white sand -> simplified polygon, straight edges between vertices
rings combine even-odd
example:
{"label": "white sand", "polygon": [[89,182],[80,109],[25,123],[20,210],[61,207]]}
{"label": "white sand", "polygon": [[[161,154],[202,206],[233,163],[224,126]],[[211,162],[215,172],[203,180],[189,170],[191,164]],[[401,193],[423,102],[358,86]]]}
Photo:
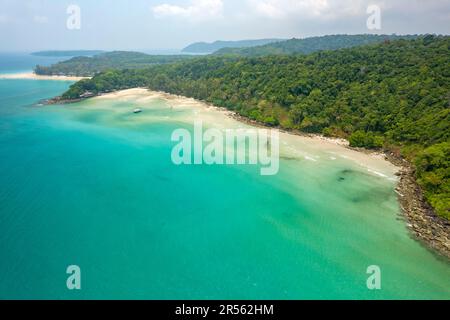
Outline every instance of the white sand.
{"label": "white sand", "polygon": [[[335,161],[339,160],[350,161],[356,164],[369,174],[386,178],[393,180],[397,180],[395,173],[400,169],[387,161],[382,153],[376,152],[370,153],[360,152],[348,148],[348,144],[347,140],[330,138],[319,136],[301,136],[282,131],[280,131],[280,155],[284,156],[301,158],[311,161]],[[172,117],[168,117],[167,121],[174,120],[192,124],[196,121],[200,120],[209,127],[214,127],[220,129],[251,128],[252,126],[246,123],[241,122],[232,117],[234,113],[223,108],[219,108],[191,98],[173,95],[162,92],[150,91],[144,88],[135,88],[106,94],[93,98],[94,100],[105,101],[111,99],[125,102],[129,101],[131,106],[137,106],[145,108],[148,102],[155,99],[163,99],[174,111],[179,110],[189,111],[179,116],[176,114]],[[142,122],[155,120],[153,115],[145,115],[145,112],[135,119],[136,121]]]}
{"label": "white sand", "polygon": [[31,73],[22,73],[4,74],[0,74],[0,79],[19,79],[40,80],[49,80],[68,81],[77,81],[88,78],[86,77],[64,76],[51,76],[37,75],[34,73],[29,72]]}

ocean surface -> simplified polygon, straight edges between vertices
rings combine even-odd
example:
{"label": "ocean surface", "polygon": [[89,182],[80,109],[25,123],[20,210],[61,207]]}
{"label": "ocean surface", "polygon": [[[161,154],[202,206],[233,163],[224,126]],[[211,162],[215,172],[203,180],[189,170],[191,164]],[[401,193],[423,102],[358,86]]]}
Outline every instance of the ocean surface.
{"label": "ocean surface", "polygon": [[15,73],[26,72],[31,72],[36,65],[48,66],[57,62],[70,59],[72,57],[55,57],[35,56],[28,53],[0,52],[0,73],[3,74]]}
{"label": "ocean surface", "polygon": [[[261,176],[256,166],[175,166],[170,157],[173,144],[170,139],[173,130],[181,127],[193,130],[191,121],[199,112],[192,107],[177,108],[172,101],[134,96],[117,99],[102,98],[63,106],[39,106],[39,101],[63,93],[72,82],[35,80],[0,80],[0,299],[117,299],[406,299],[450,299],[450,265],[436,256],[410,237],[401,216],[395,193],[395,178],[387,165],[386,172],[375,172],[350,159],[337,147],[332,150],[306,142],[284,141],[279,174],[274,176]],[[40,57],[10,55],[0,55],[0,73],[29,71]],[[81,269],[81,290],[68,291],[66,267],[77,264]],[[369,290],[366,284],[367,266],[378,265],[381,271],[381,290]],[[143,108],[143,113],[136,115],[129,111],[136,107]],[[204,124],[211,125],[221,119],[214,116]],[[289,154],[289,147],[302,149]]]}

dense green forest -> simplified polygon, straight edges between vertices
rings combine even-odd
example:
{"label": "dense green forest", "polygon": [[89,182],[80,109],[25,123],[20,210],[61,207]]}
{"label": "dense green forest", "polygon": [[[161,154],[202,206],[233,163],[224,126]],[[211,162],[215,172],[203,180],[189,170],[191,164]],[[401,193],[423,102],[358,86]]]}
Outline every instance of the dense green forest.
{"label": "dense green forest", "polygon": [[427,198],[439,215],[450,218],[450,54],[450,37],[429,35],[412,40],[387,41],[382,43],[334,51],[319,52],[308,55],[296,55],[256,57],[225,57],[217,56],[197,58],[187,61],[155,66],[144,69],[111,70],[100,74],[89,80],[83,80],[73,85],[62,97],[73,100],[87,91],[97,93],[140,86],[199,99],[236,111],[240,114],[268,125],[314,133],[347,138],[353,147],[382,148],[401,154],[417,167],[417,180],[424,190]]}
{"label": "dense green forest", "polygon": [[272,43],[260,46],[256,46],[248,48],[226,48],[216,51],[215,54],[223,55],[228,54],[244,56],[258,56],[286,54],[308,54],[319,51],[334,50],[359,46],[387,41],[398,40],[402,39],[411,40],[418,37],[413,35],[404,36],[390,35],[379,35],[363,34],[361,35],[330,35],[318,37],[313,37],[302,39],[294,39]]}
{"label": "dense green forest", "polygon": [[[193,44],[190,50],[196,51],[209,50],[213,51],[217,48],[232,45],[237,48],[227,48],[219,51],[214,54],[223,54],[233,56],[256,56],[294,54],[307,54],[319,51],[328,50],[333,50],[351,47],[403,38],[408,39],[412,39],[418,36],[373,35],[329,35],[331,36],[315,37],[303,39],[281,40],[272,39],[235,41],[226,42],[222,41],[217,41],[211,44],[201,43]],[[170,63],[191,59],[196,57],[191,55],[149,55],[137,52],[131,52],[118,51],[114,52],[101,53],[91,57],[78,56],[66,61],[60,62],[51,66],[36,66],[35,73],[41,75],[58,75],[85,76],[89,77],[106,70],[113,69],[132,69],[145,68],[151,65]],[[257,46],[263,43],[269,43],[263,46]],[[241,47],[255,46],[250,48],[243,48]]]}
{"label": "dense green forest", "polygon": [[221,49],[226,48],[245,48],[249,47],[260,46],[275,42],[283,41],[283,39],[260,39],[256,40],[250,40],[228,41],[217,41],[210,43],[203,42],[199,42],[191,44],[183,49],[182,51],[188,53],[212,53]]}
{"label": "dense green forest", "polygon": [[184,55],[150,55],[137,52],[116,51],[114,52],[101,53],[92,57],[82,57],[84,56],[75,57],[69,60],[58,63],[48,67],[44,66],[36,66],[35,73],[39,75],[60,75],[83,76],[92,76],[100,72],[112,69],[130,69],[147,67],[151,65],[158,64],[171,63],[192,58],[194,56]]}

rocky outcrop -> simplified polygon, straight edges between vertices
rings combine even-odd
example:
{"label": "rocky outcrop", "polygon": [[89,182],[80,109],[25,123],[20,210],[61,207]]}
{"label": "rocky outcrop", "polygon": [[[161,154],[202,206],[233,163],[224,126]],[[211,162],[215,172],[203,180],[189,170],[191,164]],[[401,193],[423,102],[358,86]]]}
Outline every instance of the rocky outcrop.
{"label": "rocky outcrop", "polygon": [[398,174],[400,178],[396,189],[402,210],[407,220],[407,225],[413,236],[440,254],[450,259],[450,221],[436,215],[431,207],[424,198],[423,192],[416,182],[413,169],[408,166],[403,166],[401,170]]}

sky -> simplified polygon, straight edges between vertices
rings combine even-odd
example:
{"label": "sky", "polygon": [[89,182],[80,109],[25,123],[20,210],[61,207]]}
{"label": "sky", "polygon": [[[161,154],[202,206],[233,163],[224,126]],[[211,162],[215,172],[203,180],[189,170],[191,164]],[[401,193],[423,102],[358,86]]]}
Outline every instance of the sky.
{"label": "sky", "polygon": [[[356,34],[367,33],[390,34],[420,34],[427,33],[450,34],[450,0],[69,0],[0,0],[0,51],[22,51],[83,49],[152,51],[171,49],[180,49],[193,42],[204,41],[273,38],[300,38],[330,34]],[[368,29],[367,21],[373,14],[373,5],[380,10],[380,29]]]}

